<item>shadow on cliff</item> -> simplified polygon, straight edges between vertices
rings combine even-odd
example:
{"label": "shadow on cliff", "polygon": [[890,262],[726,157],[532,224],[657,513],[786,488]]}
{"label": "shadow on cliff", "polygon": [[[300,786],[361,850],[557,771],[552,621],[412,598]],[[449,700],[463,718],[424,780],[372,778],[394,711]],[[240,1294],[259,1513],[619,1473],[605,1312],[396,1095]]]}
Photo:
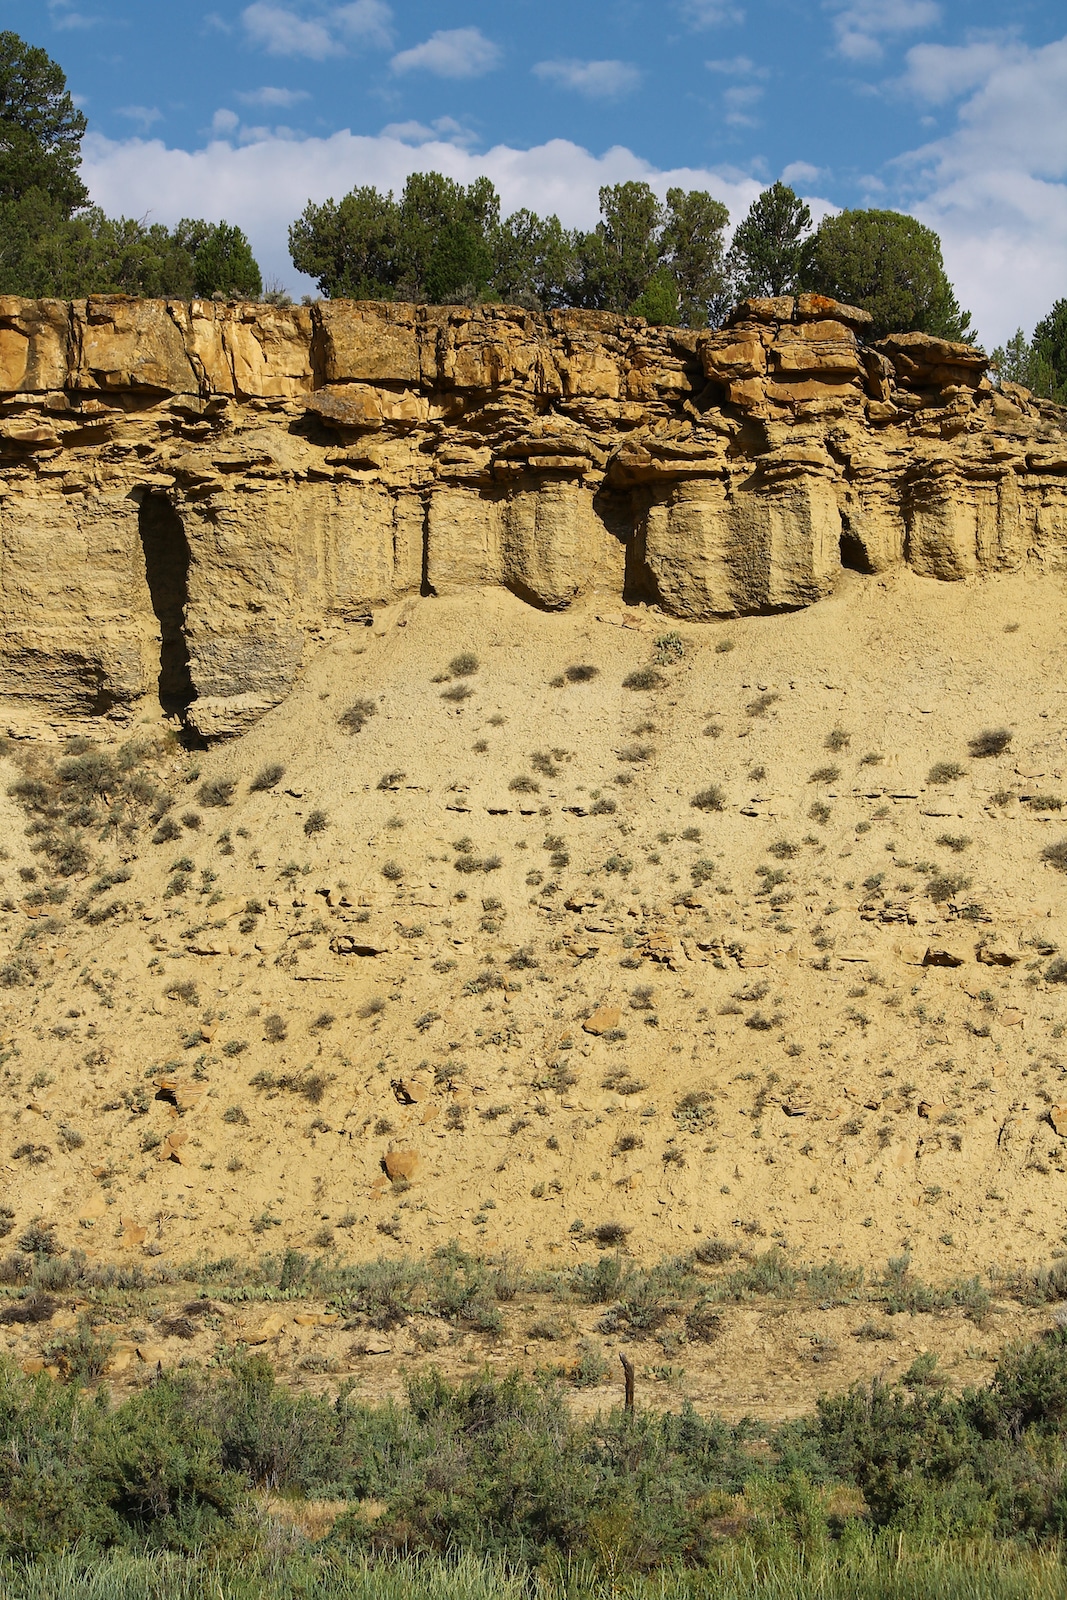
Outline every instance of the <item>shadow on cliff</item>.
{"label": "shadow on cliff", "polygon": [[159,494],[145,494],[139,508],[139,532],[144,555],[146,578],[153,611],[159,623],[160,640],[159,701],[164,712],[181,713],[195,697],[190,668],[190,657],[185,633],[190,549],[181,520],[167,498]]}

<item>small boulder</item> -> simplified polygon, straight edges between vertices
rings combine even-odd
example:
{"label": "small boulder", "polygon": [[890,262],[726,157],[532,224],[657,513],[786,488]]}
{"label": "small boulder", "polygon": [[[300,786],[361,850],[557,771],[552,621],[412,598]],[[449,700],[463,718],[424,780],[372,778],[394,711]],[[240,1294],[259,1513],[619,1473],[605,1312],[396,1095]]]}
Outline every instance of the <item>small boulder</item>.
{"label": "small boulder", "polygon": [[414,1149],[398,1149],[387,1152],[383,1160],[385,1172],[391,1183],[401,1179],[409,1181],[414,1179],[420,1164],[420,1157]]}
{"label": "small boulder", "polygon": [[621,1008],[616,1005],[606,1005],[600,1007],[588,1018],[582,1024],[583,1031],[595,1036],[599,1036],[618,1027],[621,1019]]}

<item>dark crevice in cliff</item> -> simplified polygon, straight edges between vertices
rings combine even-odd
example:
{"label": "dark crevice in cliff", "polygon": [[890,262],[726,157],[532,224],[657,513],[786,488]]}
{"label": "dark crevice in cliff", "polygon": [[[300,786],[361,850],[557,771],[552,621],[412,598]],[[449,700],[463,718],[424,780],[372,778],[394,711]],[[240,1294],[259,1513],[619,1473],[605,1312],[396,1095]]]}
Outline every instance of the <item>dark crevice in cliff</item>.
{"label": "dark crevice in cliff", "polygon": [[158,691],[161,706],[167,713],[182,712],[195,697],[190,668],[190,657],[185,633],[190,549],[181,520],[165,495],[147,493],[140,503],[139,530],[144,555],[146,576],[152,607],[159,624],[160,636],[160,663]]}
{"label": "dark crevice in cliff", "polygon": [[840,537],[840,561],[843,568],[865,575],[871,575],[874,570],[867,550],[863,540],[846,527]]}

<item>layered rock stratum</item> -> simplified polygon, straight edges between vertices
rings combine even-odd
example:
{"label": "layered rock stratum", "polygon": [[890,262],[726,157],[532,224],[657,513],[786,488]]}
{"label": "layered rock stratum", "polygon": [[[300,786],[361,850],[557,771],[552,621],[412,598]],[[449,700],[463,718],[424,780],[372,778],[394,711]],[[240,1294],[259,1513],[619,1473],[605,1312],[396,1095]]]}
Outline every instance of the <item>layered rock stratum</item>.
{"label": "layered rock stratum", "polygon": [[900,567],[945,580],[1033,565],[1055,569],[1067,558],[1067,439],[1063,410],[1009,385],[994,391],[980,350],[915,333],[864,343],[868,314],[815,295],[744,302],[720,331],[674,330],[602,313],[331,302],[296,308],[97,297],[77,303],[0,299],[0,700],[31,719],[121,712],[153,689],[206,739],[236,733],[285,696],[321,632],[410,593],[444,595],[496,584],[545,609],[561,609],[594,592],[658,604],[669,616],[699,620],[801,607],[828,595],[843,565],[874,574]]}
{"label": "layered rock stratum", "polygon": [[[39,1368],[83,1312],[115,1337],[118,1382],[234,1341],[265,1346],[296,1382],[399,1391],[411,1366],[502,1360],[534,1370],[625,1338],[640,1356],[642,1392],[777,1416],[937,1349],[960,1384],[982,1378],[1000,1341],[1043,1327],[1067,1277],[1067,754],[1063,693],[1067,454],[1062,410],[986,378],[980,353],[912,335],[866,345],[858,312],[804,299],[748,303],[724,330],[695,334],[584,314],[340,304],[291,309],[120,301],[0,303],[0,604],[0,1302],[0,1346]],[[589,1304],[577,1289],[668,1259],[642,1303]],[[346,1288],[336,1263],[379,1257],[381,1304]],[[435,1261],[451,1287],[441,1304],[414,1290],[405,1257]],[[490,1317],[456,1288],[488,1274],[501,1290]],[[689,1322],[695,1292],[717,1309],[706,1325]],[[32,1328],[21,1311],[39,1290],[48,1298]],[[553,1295],[549,1334],[529,1300]]]}

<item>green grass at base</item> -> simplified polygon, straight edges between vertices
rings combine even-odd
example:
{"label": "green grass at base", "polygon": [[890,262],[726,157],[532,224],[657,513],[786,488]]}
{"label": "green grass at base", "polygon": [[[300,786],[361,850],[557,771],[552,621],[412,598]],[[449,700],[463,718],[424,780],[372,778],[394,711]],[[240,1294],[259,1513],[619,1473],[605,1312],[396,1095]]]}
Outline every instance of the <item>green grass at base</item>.
{"label": "green grass at base", "polygon": [[476,1557],[370,1560],[281,1551],[230,1567],[168,1555],[140,1557],[114,1553],[95,1560],[75,1555],[26,1567],[0,1564],[0,1590],[7,1600],[1062,1600],[1067,1594],[1067,1576],[1059,1550],[1025,1551],[989,1543],[949,1547],[885,1535],[857,1538],[845,1548],[814,1552],[788,1550],[762,1555],[749,1549],[726,1552],[708,1569],[697,1572],[667,1570],[647,1576],[621,1576],[586,1563],[522,1571]]}

